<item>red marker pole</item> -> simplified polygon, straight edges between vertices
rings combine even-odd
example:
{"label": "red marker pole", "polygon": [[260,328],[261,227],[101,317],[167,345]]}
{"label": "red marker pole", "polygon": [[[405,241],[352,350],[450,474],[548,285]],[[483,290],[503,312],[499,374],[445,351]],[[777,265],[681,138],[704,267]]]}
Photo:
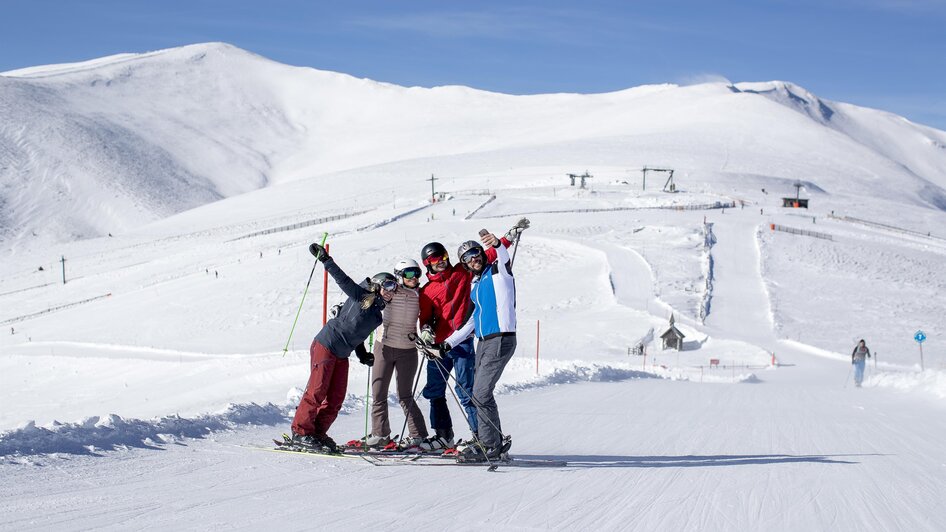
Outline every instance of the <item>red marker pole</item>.
{"label": "red marker pole", "polygon": [[540,322],[541,321],[537,320],[536,325],[536,375],[539,375],[539,353],[540,331]]}
{"label": "red marker pole", "polygon": [[[322,325],[324,326],[327,321],[327,300],[328,278],[328,271],[323,269],[323,316]],[[326,255],[328,254],[330,245],[326,243],[325,248]]]}

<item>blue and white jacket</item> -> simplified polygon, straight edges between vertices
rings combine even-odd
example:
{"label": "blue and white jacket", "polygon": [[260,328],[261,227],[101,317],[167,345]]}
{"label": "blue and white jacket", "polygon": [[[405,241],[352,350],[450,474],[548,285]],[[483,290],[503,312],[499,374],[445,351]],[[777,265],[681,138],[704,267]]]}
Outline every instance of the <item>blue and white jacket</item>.
{"label": "blue and white jacket", "polygon": [[452,347],[469,337],[470,333],[475,331],[476,337],[481,340],[507,335],[514,335],[516,330],[516,301],[515,280],[512,273],[510,256],[505,246],[501,245],[496,248],[497,258],[485,268],[483,272],[472,281],[470,298],[474,304],[473,313],[463,326],[462,326],[444,341]]}

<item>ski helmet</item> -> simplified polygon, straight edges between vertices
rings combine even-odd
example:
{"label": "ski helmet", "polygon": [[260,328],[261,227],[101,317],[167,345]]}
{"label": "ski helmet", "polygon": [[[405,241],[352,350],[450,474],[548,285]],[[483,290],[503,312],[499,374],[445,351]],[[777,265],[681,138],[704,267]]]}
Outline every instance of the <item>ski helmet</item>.
{"label": "ski helmet", "polygon": [[484,250],[481,244],[475,241],[470,240],[461,244],[458,249],[458,256],[461,263],[469,269],[468,262],[473,258],[484,253]]}
{"label": "ski helmet", "polygon": [[395,276],[388,272],[381,272],[376,274],[371,278],[371,282],[375,285],[389,292],[393,292],[397,287],[397,282]]}
{"label": "ski helmet", "polygon": [[421,270],[417,262],[412,259],[403,259],[396,264],[394,270],[394,274],[400,284],[403,284],[405,279],[419,279],[421,274]]}
{"label": "ski helmet", "polygon": [[437,262],[444,261],[449,265],[449,257],[446,249],[440,242],[431,242],[423,247],[421,253],[422,261],[429,271],[431,265]]}

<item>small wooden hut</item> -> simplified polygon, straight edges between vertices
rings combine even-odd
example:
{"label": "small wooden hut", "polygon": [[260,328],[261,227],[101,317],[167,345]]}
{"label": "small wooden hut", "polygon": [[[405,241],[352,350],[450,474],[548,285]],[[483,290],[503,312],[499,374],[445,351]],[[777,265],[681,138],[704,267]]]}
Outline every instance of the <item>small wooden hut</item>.
{"label": "small wooden hut", "polygon": [[675,327],[675,320],[673,314],[671,314],[668,330],[664,332],[661,336],[663,348],[664,350],[672,348],[679,351],[682,350],[683,342],[683,338],[685,337],[681,331]]}

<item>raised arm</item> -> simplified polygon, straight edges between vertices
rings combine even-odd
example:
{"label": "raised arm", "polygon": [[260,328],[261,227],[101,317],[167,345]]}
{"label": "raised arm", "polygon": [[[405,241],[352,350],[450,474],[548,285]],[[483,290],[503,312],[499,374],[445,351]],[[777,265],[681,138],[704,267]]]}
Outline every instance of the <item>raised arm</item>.
{"label": "raised arm", "polygon": [[324,247],[316,243],[312,243],[309,247],[310,253],[318,259],[322,263],[326,270],[333,278],[345,294],[349,297],[357,299],[361,299],[368,291],[361,287],[348,276],[334,261],[328,254]]}

